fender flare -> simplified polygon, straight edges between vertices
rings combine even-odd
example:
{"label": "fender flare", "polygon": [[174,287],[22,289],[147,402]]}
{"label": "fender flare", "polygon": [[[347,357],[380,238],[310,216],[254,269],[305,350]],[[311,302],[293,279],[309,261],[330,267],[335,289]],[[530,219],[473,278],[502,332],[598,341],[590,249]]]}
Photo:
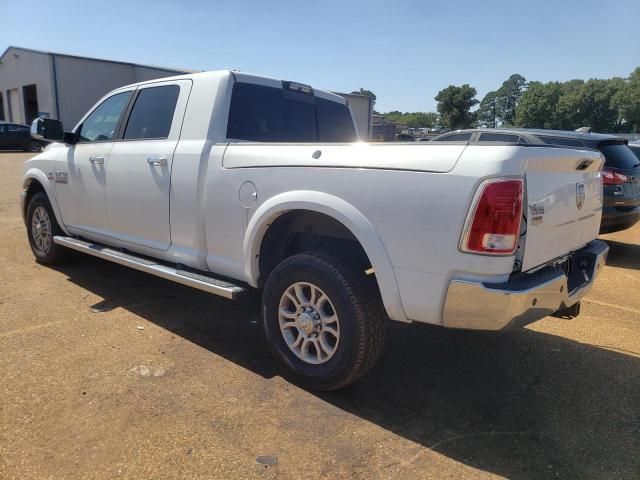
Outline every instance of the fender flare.
{"label": "fender flare", "polygon": [[290,191],[270,198],[261,205],[251,217],[246,229],[243,245],[244,269],[245,277],[251,286],[257,287],[259,278],[259,255],[262,242],[269,227],[278,216],[293,210],[309,210],[324,214],[343,224],[355,237],[360,243],[372,264],[385,309],[389,317],[394,320],[408,321],[403,308],[393,267],[383,243],[372,225],[360,211],[346,201],[332,195],[315,191]]}
{"label": "fender flare", "polygon": [[[30,184],[34,180],[41,184],[47,196],[52,209],[56,218],[56,220],[61,229],[68,235],[70,235],[64,224],[55,193],[55,189],[43,171],[36,168],[30,168],[25,173],[23,177],[22,186],[24,192]],[[28,204],[23,207],[28,209]]]}

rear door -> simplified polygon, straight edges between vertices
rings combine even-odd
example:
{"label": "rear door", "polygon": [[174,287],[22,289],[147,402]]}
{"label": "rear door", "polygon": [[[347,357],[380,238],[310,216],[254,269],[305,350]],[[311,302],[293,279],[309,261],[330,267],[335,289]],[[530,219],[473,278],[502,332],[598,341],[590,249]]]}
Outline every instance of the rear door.
{"label": "rear door", "polygon": [[24,125],[11,124],[7,124],[7,139],[8,147],[12,149],[23,149],[30,138],[30,128]]}
{"label": "rear door", "polygon": [[9,139],[7,133],[7,125],[5,124],[0,124],[0,149],[8,149],[9,147]]}
{"label": "rear door", "polygon": [[109,223],[110,236],[129,243],[159,250],[167,250],[171,242],[169,217],[171,172],[174,154],[178,141],[191,84],[190,79],[149,84],[139,87],[131,104],[129,115],[123,125],[121,137],[114,145],[109,155],[106,171],[106,206]]}
{"label": "rear door", "polygon": [[597,151],[538,147],[526,149],[527,159],[525,178],[526,182],[526,207],[522,210],[526,220],[526,238],[522,267],[525,271],[580,248],[598,236],[601,218],[603,200],[601,170],[603,162],[602,155]]}

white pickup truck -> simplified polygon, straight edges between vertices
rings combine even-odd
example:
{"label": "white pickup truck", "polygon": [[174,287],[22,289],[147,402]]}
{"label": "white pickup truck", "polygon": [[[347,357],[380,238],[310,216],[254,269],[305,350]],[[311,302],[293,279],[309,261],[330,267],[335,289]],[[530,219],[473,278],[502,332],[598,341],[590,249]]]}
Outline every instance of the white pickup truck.
{"label": "white pickup truck", "polygon": [[72,249],[235,300],[251,289],[261,289],[263,327],[275,356],[294,380],[316,390],[338,389],[358,379],[373,366],[383,347],[385,320],[428,323],[457,328],[497,330],[530,322],[561,310],[574,314],[604,263],[608,247],[597,239],[602,207],[601,153],[592,150],[500,142],[456,142],[384,144],[359,143],[349,107],[342,97],[298,83],[221,70],[123,86],[103,97],[69,133],[58,120],[36,119],[32,126],[32,137],[54,143],[24,164],[22,204],[29,242],[37,260],[46,264],[62,261]]}

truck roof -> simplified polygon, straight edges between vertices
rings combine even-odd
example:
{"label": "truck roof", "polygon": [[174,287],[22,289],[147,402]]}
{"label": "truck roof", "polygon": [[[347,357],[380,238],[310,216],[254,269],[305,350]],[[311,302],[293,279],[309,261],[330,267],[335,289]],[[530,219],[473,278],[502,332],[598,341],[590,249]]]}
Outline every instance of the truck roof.
{"label": "truck roof", "polygon": [[[283,88],[283,80],[271,77],[244,72],[229,70],[218,70],[212,71],[199,72],[160,78],[126,85],[126,87],[146,85],[163,81],[168,81],[176,79],[194,79],[212,77],[233,77],[234,81],[257,84],[277,88]],[[343,104],[347,104],[346,99],[340,95],[324,90],[313,88],[313,92],[318,97]],[[296,82],[306,86],[308,85]]]}

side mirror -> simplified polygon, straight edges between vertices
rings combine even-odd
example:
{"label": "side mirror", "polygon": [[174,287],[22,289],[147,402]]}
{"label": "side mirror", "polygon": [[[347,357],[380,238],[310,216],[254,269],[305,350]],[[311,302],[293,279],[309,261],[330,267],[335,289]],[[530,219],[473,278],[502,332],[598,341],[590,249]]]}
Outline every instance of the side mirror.
{"label": "side mirror", "polygon": [[45,118],[36,118],[31,125],[30,133],[31,137],[37,140],[48,142],[62,142],[65,138],[64,130],[62,122],[58,120]]}

